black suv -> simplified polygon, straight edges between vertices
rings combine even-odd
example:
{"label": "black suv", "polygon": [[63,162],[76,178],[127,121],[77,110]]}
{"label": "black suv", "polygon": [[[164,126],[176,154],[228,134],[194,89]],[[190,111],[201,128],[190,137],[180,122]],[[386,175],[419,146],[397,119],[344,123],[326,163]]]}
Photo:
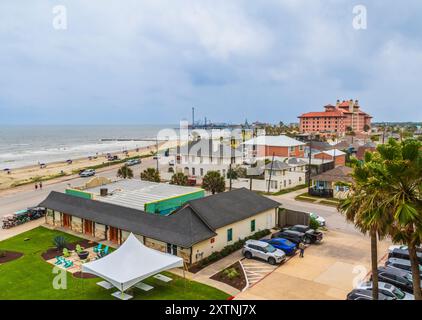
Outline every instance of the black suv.
{"label": "black suv", "polygon": [[[378,273],[379,281],[389,283],[395,286],[408,293],[413,294],[413,284],[411,274],[403,270],[395,268],[387,267],[378,267]],[[372,282],[372,274],[370,279]],[[422,280],[421,283],[422,285]]]}
{"label": "black suv", "polygon": [[271,238],[283,238],[288,240],[296,244],[298,244],[302,242],[305,242],[305,233],[300,232],[286,229],[286,230],[281,231],[276,233],[271,236]]}
{"label": "black suv", "polygon": [[[402,249],[396,248],[389,253],[388,258],[397,258],[401,259],[410,260],[409,253],[410,252],[406,249]],[[420,264],[422,265],[422,252],[417,251],[417,258]]]}
{"label": "black suv", "polygon": [[[372,297],[372,290],[357,289],[353,289],[347,296],[347,300],[373,300]],[[378,294],[378,299],[381,300],[394,300],[397,298],[389,297],[381,293]]]}
{"label": "black suv", "polygon": [[294,226],[287,228],[283,230],[288,230],[300,232],[305,234],[305,242],[308,243],[313,243],[322,241],[323,237],[323,236],[322,232],[314,230],[308,226],[304,225],[294,225]]}

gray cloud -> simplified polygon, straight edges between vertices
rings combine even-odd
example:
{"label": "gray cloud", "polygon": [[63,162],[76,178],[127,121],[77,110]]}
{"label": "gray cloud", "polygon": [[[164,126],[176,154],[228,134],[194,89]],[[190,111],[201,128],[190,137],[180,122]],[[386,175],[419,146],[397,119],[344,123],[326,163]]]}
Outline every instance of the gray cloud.
{"label": "gray cloud", "polygon": [[[0,115],[0,123],[58,122],[63,123],[93,122],[170,123],[189,116],[191,107],[195,105],[199,117],[205,116],[215,121],[241,121],[245,119],[267,121],[296,121],[296,116],[303,112],[320,109],[325,103],[334,103],[336,99],[358,98],[365,110],[374,115],[376,120],[422,120],[419,89],[422,74],[421,21],[422,3],[417,0],[408,0],[405,5],[389,0],[378,3],[368,1],[368,30],[356,31],[352,27],[354,1],[313,0],[223,1],[153,0],[131,1],[41,1],[19,4],[11,0],[0,2]],[[68,31],[59,31],[52,28],[52,7],[58,4],[66,5],[68,15]]]}

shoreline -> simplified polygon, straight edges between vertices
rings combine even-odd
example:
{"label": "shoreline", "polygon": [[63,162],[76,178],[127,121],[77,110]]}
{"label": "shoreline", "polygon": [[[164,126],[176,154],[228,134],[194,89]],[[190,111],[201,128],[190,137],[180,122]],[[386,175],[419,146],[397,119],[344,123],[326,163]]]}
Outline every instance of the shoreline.
{"label": "shoreline", "polygon": [[[103,152],[94,158],[94,154],[90,160],[87,156],[75,159],[72,159],[72,164],[68,164],[67,161],[56,161],[48,163],[45,163],[46,167],[42,168],[38,165],[31,165],[13,169],[10,170],[10,174],[2,170],[0,173],[0,191],[4,191],[33,183],[44,181],[50,181],[77,174],[80,170],[91,167],[99,166],[107,167],[122,164],[126,159],[136,157],[143,157],[156,152],[156,143],[150,145],[129,150],[121,151],[109,152],[111,155],[119,157],[119,162],[108,161],[106,157],[108,152]],[[176,139],[158,143],[158,151],[169,148],[173,148],[177,146],[178,142]]]}

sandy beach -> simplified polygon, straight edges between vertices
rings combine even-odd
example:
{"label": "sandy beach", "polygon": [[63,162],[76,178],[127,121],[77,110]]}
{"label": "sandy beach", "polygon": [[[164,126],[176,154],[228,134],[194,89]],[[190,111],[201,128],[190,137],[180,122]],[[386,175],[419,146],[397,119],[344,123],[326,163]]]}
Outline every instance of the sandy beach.
{"label": "sandy beach", "polygon": [[[11,170],[9,175],[6,171],[0,172],[0,191],[23,185],[37,181],[46,180],[51,181],[55,179],[59,179],[76,173],[80,170],[88,167],[100,165],[108,162],[106,155],[101,154],[94,158],[95,153],[91,159],[87,157],[76,159],[72,159],[71,165],[64,161],[51,163],[47,163],[45,168],[42,168],[38,165],[24,167]],[[123,159],[138,156],[146,156],[156,151],[156,145],[152,145],[133,150],[129,150],[127,154],[123,152],[110,153],[113,155],[117,155],[119,159]],[[159,143],[159,150],[161,151],[169,148],[173,148],[177,146],[177,140]],[[116,164],[117,167],[122,164]]]}

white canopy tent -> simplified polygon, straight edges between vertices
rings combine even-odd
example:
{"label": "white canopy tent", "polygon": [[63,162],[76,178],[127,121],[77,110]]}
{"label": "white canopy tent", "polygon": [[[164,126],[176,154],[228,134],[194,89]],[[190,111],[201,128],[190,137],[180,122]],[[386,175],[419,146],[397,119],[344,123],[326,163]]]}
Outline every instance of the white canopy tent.
{"label": "white canopy tent", "polygon": [[127,239],[117,250],[102,258],[82,265],[82,272],[94,274],[108,281],[122,292],[135,285],[144,279],[163,271],[178,267],[183,267],[183,259],[179,257],[149,248],[144,245],[131,233]]}

